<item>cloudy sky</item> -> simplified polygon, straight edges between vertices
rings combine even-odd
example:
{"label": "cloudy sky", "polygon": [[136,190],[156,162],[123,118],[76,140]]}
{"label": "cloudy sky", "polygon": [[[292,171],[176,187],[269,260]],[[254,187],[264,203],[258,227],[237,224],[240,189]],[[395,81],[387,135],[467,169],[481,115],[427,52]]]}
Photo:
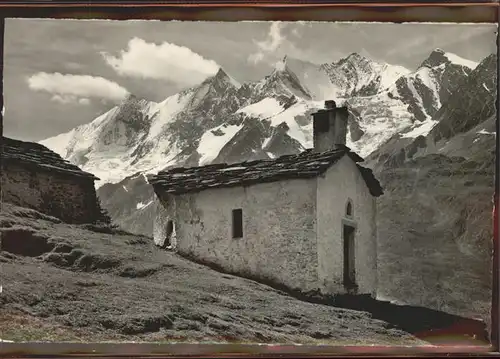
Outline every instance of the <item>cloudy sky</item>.
{"label": "cloudy sky", "polygon": [[192,22],[61,20],[6,19],[4,53],[4,99],[6,110],[4,121],[4,135],[21,139],[36,141],[70,130],[80,124],[89,122],[118,103],[130,93],[155,101],[160,101],[180,90],[199,83],[222,67],[240,82],[258,80],[270,72],[275,63],[285,55],[317,63],[331,62],[355,52],[376,60],[405,66],[413,70],[437,47],[477,62],[496,50],[495,39],[496,26],[491,25],[328,23],[241,22],[237,23]]}

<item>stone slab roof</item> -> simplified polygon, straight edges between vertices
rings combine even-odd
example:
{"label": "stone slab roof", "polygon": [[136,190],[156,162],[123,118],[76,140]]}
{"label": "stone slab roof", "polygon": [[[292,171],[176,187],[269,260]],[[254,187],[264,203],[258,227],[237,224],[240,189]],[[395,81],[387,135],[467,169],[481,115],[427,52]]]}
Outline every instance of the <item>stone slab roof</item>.
{"label": "stone slab roof", "polygon": [[282,180],[314,178],[320,175],[337,162],[345,155],[349,156],[356,164],[372,195],[377,197],[383,194],[383,189],[371,170],[361,166],[357,163],[365,160],[344,146],[335,150],[319,153],[308,150],[296,155],[287,155],[271,160],[261,160],[249,161],[233,164],[216,164],[198,167],[180,168],[175,168],[160,172],[156,175],[149,178],[149,182],[156,189],[173,194],[181,194],[195,192],[213,188],[245,186],[260,183],[273,182]]}
{"label": "stone slab roof", "polygon": [[50,171],[78,177],[90,178],[94,180],[98,180],[100,179],[90,173],[83,171],[77,166],[65,160],[58,154],[50,150],[46,147],[40,144],[32,142],[26,142],[5,137],[2,136],[1,149],[1,156],[2,164],[12,163],[24,166],[35,168],[41,170]]}

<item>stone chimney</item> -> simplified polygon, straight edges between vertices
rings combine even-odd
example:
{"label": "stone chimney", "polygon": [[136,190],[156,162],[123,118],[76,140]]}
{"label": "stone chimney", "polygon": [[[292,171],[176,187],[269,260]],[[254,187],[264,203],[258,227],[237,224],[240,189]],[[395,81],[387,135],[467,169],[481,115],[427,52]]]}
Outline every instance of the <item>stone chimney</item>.
{"label": "stone chimney", "polygon": [[345,147],[346,142],[348,118],[349,113],[347,107],[337,107],[335,101],[329,100],[325,102],[325,109],[322,109],[317,112],[312,114],[313,118],[313,130],[314,152],[322,152],[335,149],[339,145],[344,145]]}

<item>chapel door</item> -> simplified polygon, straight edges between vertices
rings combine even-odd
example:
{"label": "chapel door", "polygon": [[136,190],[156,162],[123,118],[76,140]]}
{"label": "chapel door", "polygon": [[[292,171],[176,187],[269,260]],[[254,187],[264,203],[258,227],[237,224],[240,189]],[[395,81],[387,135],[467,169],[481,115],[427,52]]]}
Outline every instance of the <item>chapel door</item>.
{"label": "chapel door", "polygon": [[355,277],[356,273],[355,268],[355,246],[354,239],[355,229],[353,226],[345,225],[343,227],[343,281],[344,285],[347,289],[355,287],[356,283],[356,279]]}

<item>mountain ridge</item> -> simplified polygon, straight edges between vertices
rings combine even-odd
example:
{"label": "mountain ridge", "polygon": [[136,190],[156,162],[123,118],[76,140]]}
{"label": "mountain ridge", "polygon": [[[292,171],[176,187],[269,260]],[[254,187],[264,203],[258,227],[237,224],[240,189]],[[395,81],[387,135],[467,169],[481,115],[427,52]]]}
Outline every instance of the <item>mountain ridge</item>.
{"label": "mountain ridge", "polygon": [[[272,124],[254,144],[253,152],[261,152],[271,158],[287,151],[276,147],[277,154],[263,151],[264,142],[271,136],[272,128],[285,123],[288,129],[283,138],[284,143],[299,142],[300,146],[294,145],[288,149],[294,151],[312,146],[310,114],[321,107],[324,99],[333,99],[350,104],[357,116],[350,116],[350,127],[357,130],[357,135],[349,135],[349,145],[364,156],[371,153],[394,133],[410,127],[417,121],[426,121],[429,117],[427,111],[434,113],[440,100],[436,90],[428,87],[442,78],[436,75],[431,82],[424,83],[417,74],[413,79],[410,71],[399,66],[378,63],[355,53],[327,65],[317,65],[286,56],[276,65],[271,74],[256,82],[240,84],[221,67],[215,75],[208,78],[200,84],[168,97],[164,101],[154,102],[131,95],[123,102],[89,123],[41,142],[75,164],[103,179],[98,185],[108,182],[118,182],[133,173],[140,171],[151,173],[170,165],[199,164],[218,158],[219,152],[243,128],[245,119],[254,119]],[[213,133],[219,134],[218,140],[226,142],[216,145],[207,143]],[[422,100],[429,92],[433,93],[433,100]],[[418,83],[420,91],[413,91],[412,83]],[[385,73],[395,77],[390,80],[384,80]]]}

